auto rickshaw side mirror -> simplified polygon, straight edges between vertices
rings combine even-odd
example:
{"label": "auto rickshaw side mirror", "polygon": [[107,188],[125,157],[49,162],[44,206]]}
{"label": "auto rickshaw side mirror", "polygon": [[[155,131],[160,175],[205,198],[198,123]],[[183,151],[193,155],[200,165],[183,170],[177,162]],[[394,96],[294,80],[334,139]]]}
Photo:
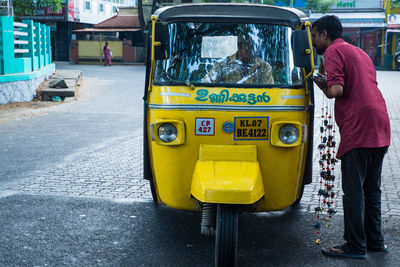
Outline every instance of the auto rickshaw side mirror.
{"label": "auto rickshaw side mirror", "polygon": [[312,47],[309,47],[309,41],[307,33],[305,30],[297,30],[293,32],[291,41],[293,50],[293,54],[294,64],[297,67],[309,68],[312,67],[311,58],[311,51]]}
{"label": "auto rickshaw side mirror", "polygon": [[159,60],[168,59],[169,57],[169,33],[168,24],[164,24],[160,22],[157,22],[155,26],[155,37],[154,58],[155,60]]}

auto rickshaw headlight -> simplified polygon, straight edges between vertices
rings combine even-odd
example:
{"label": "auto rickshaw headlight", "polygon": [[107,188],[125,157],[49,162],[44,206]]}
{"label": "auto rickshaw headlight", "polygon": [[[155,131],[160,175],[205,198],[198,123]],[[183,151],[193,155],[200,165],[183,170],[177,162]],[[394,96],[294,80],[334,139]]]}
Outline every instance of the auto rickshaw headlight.
{"label": "auto rickshaw headlight", "polygon": [[149,136],[157,145],[170,146],[174,146],[181,145],[185,143],[185,125],[183,121],[172,119],[159,119],[150,123],[149,128]]}
{"label": "auto rickshaw headlight", "polygon": [[285,124],[287,125],[282,126],[279,131],[279,139],[285,144],[292,144],[296,142],[298,140],[299,136],[299,132],[295,126],[290,124]]}
{"label": "auto rickshaw headlight", "polygon": [[158,129],[158,137],[159,137],[161,141],[168,143],[169,143],[175,140],[176,139],[178,134],[177,129],[173,124],[169,123],[164,123],[166,124],[162,124]]}

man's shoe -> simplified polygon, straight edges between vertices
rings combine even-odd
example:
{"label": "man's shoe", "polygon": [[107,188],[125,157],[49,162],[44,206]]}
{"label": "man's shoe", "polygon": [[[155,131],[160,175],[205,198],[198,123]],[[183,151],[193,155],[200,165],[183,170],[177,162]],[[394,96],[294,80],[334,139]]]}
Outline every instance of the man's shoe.
{"label": "man's shoe", "polygon": [[344,245],[340,245],[332,247],[327,248],[323,248],[322,247],[321,252],[326,255],[338,257],[342,257],[358,259],[365,259],[367,258],[366,254],[362,254],[356,253],[345,244]]}
{"label": "man's shoe", "polygon": [[367,245],[367,250],[371,252],[388,252],[388,248],[386,244],[383,244],[380,248],[376,248],[368,246]]}

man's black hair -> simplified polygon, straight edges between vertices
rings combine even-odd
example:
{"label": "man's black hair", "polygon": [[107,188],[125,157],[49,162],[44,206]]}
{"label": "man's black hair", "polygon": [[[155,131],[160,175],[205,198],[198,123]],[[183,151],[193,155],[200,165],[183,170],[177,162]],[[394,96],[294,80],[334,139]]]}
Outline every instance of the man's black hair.
{"label": "man's black hair", "polygon": [[322,17],[317,20],[312,24],[312,28],[316,30],[321,34],[323,30],[326,30],[329,38],[333,41],[334,40],[341,37],[343,30],[342,25],[338,17],[333,15],[327,15]]}

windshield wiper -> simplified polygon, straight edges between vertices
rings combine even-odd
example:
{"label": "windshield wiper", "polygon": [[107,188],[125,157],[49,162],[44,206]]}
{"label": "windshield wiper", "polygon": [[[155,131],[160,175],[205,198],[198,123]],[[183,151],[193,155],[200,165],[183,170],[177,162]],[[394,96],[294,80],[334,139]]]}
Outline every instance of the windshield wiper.
{"label": "windshield wiper", "polygon": [[175,83],[180,84],[184,84],[190,88],[190,89],[194,90],[195,88],[195,86],[191,83],[188,81],[184,81],[178,80],[174,77],[169,74],[168,71],[163,68],[161,68],[162,70],[162,75],[165,80],[167,80],[167,82],[171,84]]}
{"label": "windshield wiper", "polygon": [[172,78],[163,67],[161,67],[162,71],[162,75],[164,79],[168,81],[170,83],[172,83],[172,79],[171,81]]}
{"label": "windshield wiper", "polygon": [[195,86],[191,83],[188,81],[184,81],[184,82],[190,89],[195,90]]}

